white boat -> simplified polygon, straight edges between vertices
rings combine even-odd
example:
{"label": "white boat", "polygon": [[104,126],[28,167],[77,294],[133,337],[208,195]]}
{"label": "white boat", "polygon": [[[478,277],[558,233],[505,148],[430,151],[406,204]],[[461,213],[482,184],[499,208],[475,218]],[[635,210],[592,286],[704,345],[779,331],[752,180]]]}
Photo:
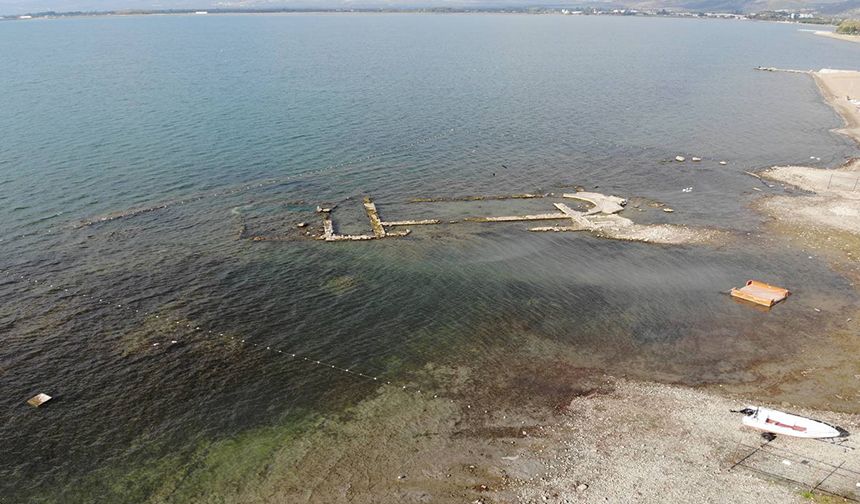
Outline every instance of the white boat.
{"label": "white boat", "polygon": [[744,425],[776,434],[806,438],[827,438],[844,437],[848,435],[847,431],[824,422],[761,407],[749,406],[737,412],[745,414],[742,420]]}

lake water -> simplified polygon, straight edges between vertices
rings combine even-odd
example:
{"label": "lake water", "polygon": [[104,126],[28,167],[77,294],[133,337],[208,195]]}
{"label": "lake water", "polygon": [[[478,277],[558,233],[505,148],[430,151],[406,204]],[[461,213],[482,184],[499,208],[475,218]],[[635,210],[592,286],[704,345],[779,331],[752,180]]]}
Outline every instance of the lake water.
{"label": "lake water", "polygon": [[[411,371],[427,363],[491,362],[525,343],[546,342],[592,356],[594,366],[649,378],[693,384],[750,380],[750,364],[799,347],[823,319],[857,301],[852,288],[823,261],[802,250],[761,245],[764,219],[747,208],[763,186],[743,172],[783,163],[835,166],[858,149],[829,130],[842,124],[808,76],[753,71],[757,65],[791,68],[857,68],[860,46],[799,32],[797,26],[731,21],[505,15],[307,15],[270,15],[109,17],[0,23],[0,433],[0,502],[142,502],[169,481],[194,470],[195,447],[254,429],[338,410],[372,393],[379,381],[408,382]],[[648,206],[624,214],[642,222],[665,222],[727,229],[735,237],[726,245],[669,247],[602,240],[585,234],[529,234],[527,224],[463,225],[417,229],[406,239],[334,244],[305,240],[254,242],[236,239],[241,226],[258,235],[296,234],[296,222],[318,223],[316,204],[339,204],[334,215],[345,232],[366,232],[359,198],[373,195],[384,218],[505,214],[552,210],[550,199],[414,205],[410,198],[564,191],[576,186],[670,205],[673,215]],[[790,287],[797,294],[774,315],[736,304],[719,292],[755,277]],[[38,391],[57,398],[38,411],[23,402]],[[145,208],[155,210],[82,227],[80,222]],[[698,165],[667,162],[678,154],[705,158]],[[316,362],[378,377],[376,382]]]}

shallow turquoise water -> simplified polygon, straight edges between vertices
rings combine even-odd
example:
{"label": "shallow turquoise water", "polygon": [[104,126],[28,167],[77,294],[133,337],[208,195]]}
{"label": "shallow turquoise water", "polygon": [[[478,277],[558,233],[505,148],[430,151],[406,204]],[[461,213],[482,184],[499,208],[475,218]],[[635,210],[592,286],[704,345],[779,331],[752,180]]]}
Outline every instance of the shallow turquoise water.
{"label": "shallow turquoise water", "polygon": [[[209,439],[226,437],[297,414],[328,411],[372,391],[373,382],[263,350],[276,347],[397,382],[423,362],[458,362],[476,355],[488,362],[519,344],[523,334],[595,353],[595,362],[635,363],[640,375],[691,383],[747,380],[746,366],[778,350],[792,350],[824,318],[857,301],[850,286],[821,261],[800,250],[765,250],[755,238],[763,219],[745,208],[757,196],[745,171],[783,162],[834,165],[858,150],[828,130],[841,124],[807,76],[752,71],[753,66],[852,68],[860,58],[860,46],[812,36],[788,25],[667,19],[478,15],[402,15],[398,14],[92,18],[0,24],[0,245],[0,321],[1,493],[8,502],[27,501],[47,486],[64,489],[63,501],[84,500],[80,477],[98,468],[143,466]],[[345,229],[363,230],[359,196],[374,195],[384,216],[396,218],[437,211],[405,203],[413,197],[567,190],[577,184],[616,194],[661,200],[676,210],[671,216],[651,209],[635,219],[726,228],[741,238],[723,247],[663,247],[607,241],[583,235],[537,235],[523,225],[467,226],[415,231],[410,239],[335,245],[305,241],[254,243],[235,240],[241,222],[263,235],[289,232],[299,220],[314,222],[317,203],[339,202],[338,217]],[[718,293],[753,276],[788,286],[797,294],[774,317],[731,302]],[[439,206],[452,214],[550,209],[549,200]],[[167,202],[169,208],[77,229],[79,221]],[[40,390],[58,397],[49,407],[32,411],[22,401]],[[706,158],[700,165],[666,163],[678,153]],[[832,303],[822,316],[812,310],[822,299]],[[107,491],[107,482],[95,480],[86,491]],[[182,322],[171,330],[161,317]]]}

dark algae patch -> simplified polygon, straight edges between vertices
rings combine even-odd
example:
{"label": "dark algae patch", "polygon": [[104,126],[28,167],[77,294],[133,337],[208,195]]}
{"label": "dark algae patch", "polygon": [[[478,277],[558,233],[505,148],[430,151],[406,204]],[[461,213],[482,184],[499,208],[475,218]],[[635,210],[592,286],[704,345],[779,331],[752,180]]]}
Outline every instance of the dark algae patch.
{"label": "dark algae patch", "polygon": [[144,438],[130,448],[127,455],[109,463],[58,492],[44,492],[37,502],[115,502],[119,503],[226,502],[231,496],[242,495],[252,491],[267,475],[272,463],[295,445],[296,441],[319,426],[322,421],[311,413],[302,417],[297,415],[274,426],[255,428],[223,439],[201,440],[179,445],[153,445]]}

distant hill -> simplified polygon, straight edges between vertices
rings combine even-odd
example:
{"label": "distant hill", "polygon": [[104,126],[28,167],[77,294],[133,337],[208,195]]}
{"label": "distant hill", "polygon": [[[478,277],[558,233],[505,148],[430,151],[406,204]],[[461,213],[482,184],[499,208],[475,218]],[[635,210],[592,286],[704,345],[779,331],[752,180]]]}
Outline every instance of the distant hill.
{"label": "distant hill", "polygon": [[18,14],[51,11],[55,12],[125,10],[205,9],[224,8],[232,9],[251,8],[341,9],[382,8],[406,9],[415,8],[512,8],[535,7],[608,7],[644,9],[668,9],[672,10],[750,13],[771,10],[796,10],[811,9],[828,16],[860,15],[860,0],[573,0],[569,1],[549,0],[106,0],[0,0],[0,14]]}

